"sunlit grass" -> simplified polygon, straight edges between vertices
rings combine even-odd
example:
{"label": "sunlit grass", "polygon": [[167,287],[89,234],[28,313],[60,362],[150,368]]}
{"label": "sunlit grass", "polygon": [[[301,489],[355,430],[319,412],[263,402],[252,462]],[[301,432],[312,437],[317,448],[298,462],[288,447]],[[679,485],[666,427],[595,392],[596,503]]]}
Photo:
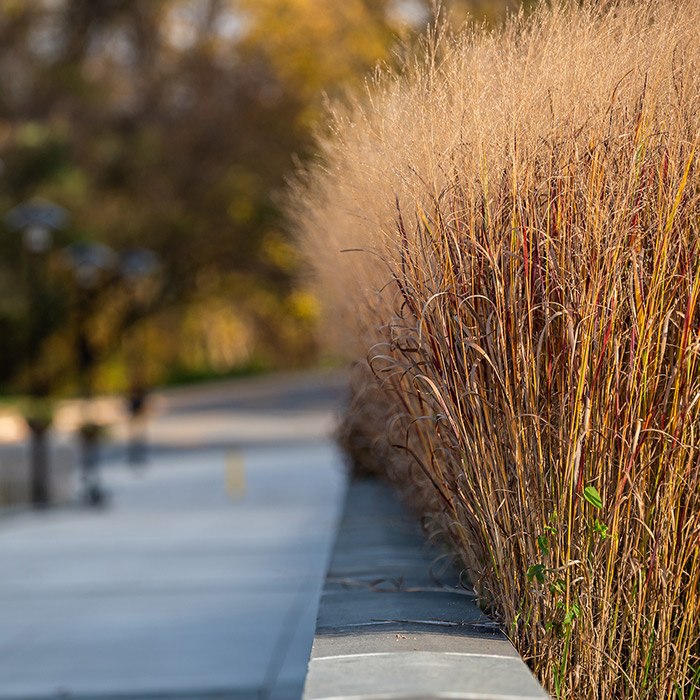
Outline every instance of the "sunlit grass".
{"label": "sunlit grass", "polygon": [[698,142],[700,133],[700,9],[697,4],[660,0],[648,3],[594,3],[542,11],[491,35],[475,30],[457,38],[434,33],[401,75],[378,77],[364,102],[333,115],[332,135],[323,142],[324,164],[301,179],[291,206],[340,340],[368,371],[360,373],[346,436],[364,458],[380,463],[452,541],[481,598],[552,693],[561,698],[699,698],[700,641],[700,309]]}

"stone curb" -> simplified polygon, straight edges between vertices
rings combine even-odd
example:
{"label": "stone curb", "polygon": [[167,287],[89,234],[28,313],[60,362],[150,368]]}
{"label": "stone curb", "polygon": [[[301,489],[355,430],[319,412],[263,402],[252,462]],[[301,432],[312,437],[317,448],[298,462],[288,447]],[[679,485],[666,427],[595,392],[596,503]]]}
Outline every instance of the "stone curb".
{"label": "stone curb", "polygon": [[452,571],[441,574],[439,585],[433,576],[424,536],[414,519],[409,518],[393,492],[378,481],[358,480],[351,482],[320,605],[302,700],[450,698],[456,700],[545,700],[549,698],[505,636],[478,608],[472,595],[460,588]]}

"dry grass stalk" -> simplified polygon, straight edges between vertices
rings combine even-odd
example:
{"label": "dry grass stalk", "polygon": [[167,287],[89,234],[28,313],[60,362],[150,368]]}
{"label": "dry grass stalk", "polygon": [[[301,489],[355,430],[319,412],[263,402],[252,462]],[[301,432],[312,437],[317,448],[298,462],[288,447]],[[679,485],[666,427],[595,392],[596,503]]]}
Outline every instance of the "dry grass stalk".
{"label": "dry grass stalk", "polygon": [[375,371],[375,392],[389,409],[357,401],[354,410],[372,412],[368,441],[390,457],[392,475],[432,514],[455,545],[481,596],[550,690],[559,698],[690,698],[700,696],[700,308],[698,141],[700,134],[700,4],[677,0],[563,4],[512,20],[503,31],[490,34],[475,29],[455,38],[436,31],[401,75],[377,77],[365,101],[334,113],[332,135],[323,142],[323,163],[303,177],[295,192],[292,210],[332,313],[349,331],[349,347]]}

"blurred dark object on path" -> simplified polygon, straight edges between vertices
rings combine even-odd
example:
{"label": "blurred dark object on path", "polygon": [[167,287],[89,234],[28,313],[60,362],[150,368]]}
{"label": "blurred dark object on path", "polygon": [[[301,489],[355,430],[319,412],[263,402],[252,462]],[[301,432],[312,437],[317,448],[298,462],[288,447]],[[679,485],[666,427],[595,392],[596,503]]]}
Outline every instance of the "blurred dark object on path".
{"label": "blurred dark object on path", "polygon": [[83,487],[83,493],[82,500],[86,505],[99,507],[107,504],[108,496],[101,483],[99,469],[101,442],[103,427],[93,423],[85,423],[80,427],[81,449],[80,453],[81,459],[81,472]]}
{"label": "blurred dark object on path", "polygon": [[147,460],[147,421],[146,423],[148,393],[144,384],[136,380],[132,385],[130,393],[127,399],[127,403],[129,418],[127,454],[127,461],[133,465],[144,464]]}

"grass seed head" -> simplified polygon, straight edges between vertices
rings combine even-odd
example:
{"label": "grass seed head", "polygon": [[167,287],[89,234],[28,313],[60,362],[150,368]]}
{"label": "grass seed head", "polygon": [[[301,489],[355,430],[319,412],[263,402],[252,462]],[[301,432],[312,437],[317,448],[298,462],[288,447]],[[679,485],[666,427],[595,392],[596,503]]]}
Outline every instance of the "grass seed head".
{"label": "grass seed head", "polygon": [[399,74],[380,75],[353,106],[331,112],[331,136],[320,141],[323,163],[299,178],[290,210],[332,317],[341,320],[346,349],[366,370],[348,419],[348,432],[437,523],[453,544],[485,605],[501,622],[552,693],[563,698],[691,698],[700,677],[700,421],[700,283],[698,149],[700,121],[700,4],[675,0],[599,2],[556,2],[528,17],[516,16],[499,32],[435,30]]}

